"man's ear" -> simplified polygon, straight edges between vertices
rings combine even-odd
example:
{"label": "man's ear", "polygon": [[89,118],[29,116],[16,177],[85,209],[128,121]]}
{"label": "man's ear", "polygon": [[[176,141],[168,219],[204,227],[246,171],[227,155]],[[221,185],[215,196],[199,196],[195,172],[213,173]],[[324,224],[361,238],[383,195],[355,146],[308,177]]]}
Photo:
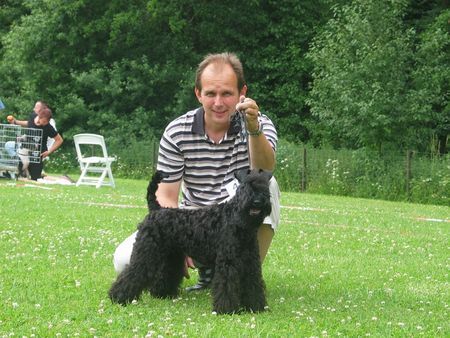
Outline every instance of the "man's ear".
{"label": "man's ear", "polygon": [[201,96],[201,90],[197,88],[194,88],[194,91],[197,98],[200,103],[202,103]]}

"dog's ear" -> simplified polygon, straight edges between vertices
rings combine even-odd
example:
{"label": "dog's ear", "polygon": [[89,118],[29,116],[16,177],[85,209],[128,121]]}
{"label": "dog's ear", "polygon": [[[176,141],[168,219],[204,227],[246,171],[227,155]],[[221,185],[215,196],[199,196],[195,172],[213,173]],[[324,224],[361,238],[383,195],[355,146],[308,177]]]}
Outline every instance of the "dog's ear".
{"label": "dog's ear", "polygon": [[240,183],[244,181],[245,178],[249,175],[250,171],[250,169],[244,169],[236,171],[235,171],[234,175],[235,177]]}

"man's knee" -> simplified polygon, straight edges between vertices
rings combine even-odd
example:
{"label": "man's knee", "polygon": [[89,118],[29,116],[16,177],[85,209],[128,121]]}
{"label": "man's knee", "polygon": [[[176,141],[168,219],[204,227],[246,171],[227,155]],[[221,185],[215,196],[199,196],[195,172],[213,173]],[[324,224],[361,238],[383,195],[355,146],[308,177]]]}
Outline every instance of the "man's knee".
{"label": "man's knee", "polygon": [[270,224],[263,224],[259,227],[257,235],[259,248],[259,251],[261,263],[263,263],[264,260],[272,241],[274,235],[274,231],[271,226]]}
{"label": "man's knee", "polygon": [[269,188],[271,196],[270,198],[272,210],[270,216],[266,217],[263,223],[266,224],[270,225],[270,227],[274,230],[276,230],[280,221],[280,192],[278,184],[275,178],[273,176],[269,184]]}
{"label": "man's knee", "polygon": [[113,262],[115,270],[117,273],[121,273],[129,263],[130,261],[132,251],[135,240],[136,235],[137,231],[123,241],[116,249],[113,256]]}

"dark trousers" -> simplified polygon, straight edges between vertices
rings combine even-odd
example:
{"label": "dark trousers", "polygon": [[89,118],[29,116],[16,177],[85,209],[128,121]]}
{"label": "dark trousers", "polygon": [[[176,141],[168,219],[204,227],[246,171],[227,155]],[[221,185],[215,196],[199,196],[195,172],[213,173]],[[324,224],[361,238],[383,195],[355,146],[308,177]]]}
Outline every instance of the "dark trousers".
{"label": "dark trousers", "polygon": [[36,180],[40,178],[42,178],[43,162],[41,159],[40,163],[29,163],[29,165],[28,169],[32,180]]}

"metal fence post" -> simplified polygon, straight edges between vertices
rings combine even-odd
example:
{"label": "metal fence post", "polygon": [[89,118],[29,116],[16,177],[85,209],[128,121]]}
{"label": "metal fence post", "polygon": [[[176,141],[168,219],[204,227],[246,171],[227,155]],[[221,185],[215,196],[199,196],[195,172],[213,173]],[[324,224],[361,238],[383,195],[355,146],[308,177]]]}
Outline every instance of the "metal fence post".
{"label": "metal fence post", "polygon": [[412,152],[411,150],[407,150],[406,155],[406,170],[405,181],[406,195],[409,202],[411,195],[410,186],[412,174],[411,166],[412,162]]}
{"label": "metal fence post", "polygon": [[307,167],[307,151],[305,147],[303,147],[303,155],[302,170],[301,187],[301,191],[304,192],[306,191],[307,183],[307,171],[306,173]]}

